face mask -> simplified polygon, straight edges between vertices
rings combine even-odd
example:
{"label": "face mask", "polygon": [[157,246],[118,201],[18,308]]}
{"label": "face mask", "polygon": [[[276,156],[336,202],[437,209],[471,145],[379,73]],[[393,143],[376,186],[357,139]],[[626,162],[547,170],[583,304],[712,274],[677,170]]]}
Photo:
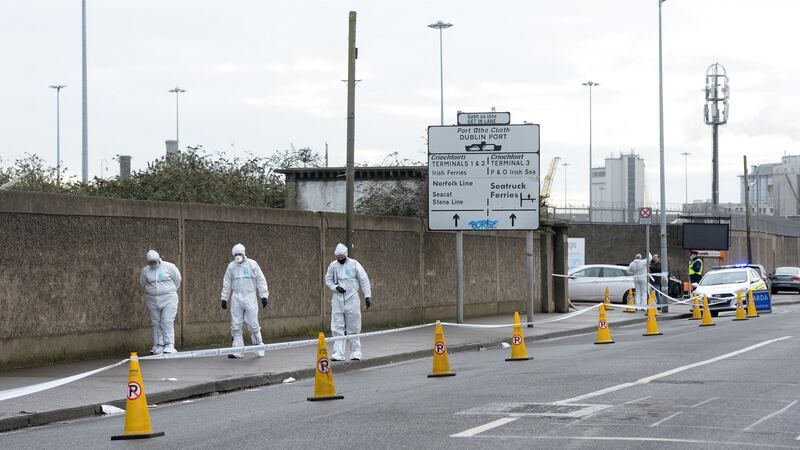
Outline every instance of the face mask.
{"label": "face mask", "polygon": [[341,259],[337,259],[338,262],[343,265],[347,260],[347,258],[343,258]]}
{"label": "face mask", "polygon": [[235,261],[240,264],[244,261],[244,256],[242,255],[235,255]]}

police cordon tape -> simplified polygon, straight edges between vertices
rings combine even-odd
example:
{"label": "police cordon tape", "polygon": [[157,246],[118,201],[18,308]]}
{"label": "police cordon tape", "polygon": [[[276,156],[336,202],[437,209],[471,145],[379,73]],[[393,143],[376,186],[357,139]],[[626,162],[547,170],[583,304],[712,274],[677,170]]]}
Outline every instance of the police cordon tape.
{"label": "police cordon tape", "polygon": [[[137,358],[141,360],[162,360],[185,359],[225,356],[230,354],[253,353],[260,351],[271,351],[317,345],[319,339],[309,339],[304,340],[236,347],[190,351],[186,351],[169,354],[151,355]],[[46,382],[0,391],[0,401],[11,399],[40,392],[62,386],[120,366],[130,361],[130,359],[124,359],[113,364],[90,371]],[[357,334],[324,338],[327,343],[358,337],[363,338],[404,332],[433,326],[437,323],[428,323],[413,326],[368,332]],[[550,323],[568,319],[599,308],[599,304],[555,318],[538,321],[520,323],[524,326]],[[458,328],[486,329],[495,328],[512,328],[515,324],[484,325],[441,322],[440,325]]]}
{"label": "police cordon tape", "polygon": [[130,361],[130,359],[125,359],[116,363],[87,372],[82,373],[67,377],[27,386],[0,391],[0,401],[32,394],[47,390],[68,384],[82,379],[120,366]]}
{"label": "police cordon tape", "polygon": [[[649,284],[649,288],[659,293],[662,297],[666,298],[676,304],[680,304],[689,306],[693,306],[693,298],[689,298],[684,300],[680,300],[672,297]],[[720,299],[713,296],[709,298],[709,306],[724,303],[728,303],[733,299]],[[561,274],[552,274],[553,277],[575,279],[572,276]],[[651,306],[640,306],[633,305],[629,308],[638,309],[647,309]],[[669,305],[661,303],[663,304],[657,304],[652,306],[654,308],[658,308]],[[591,283],[598,284],[603,284],[603,281],[590,281]],[[657,274],[663,277],[666,273]],[[702,300],[702,296],[698,298]],[[654,273],[649,275],[655,275]]]}

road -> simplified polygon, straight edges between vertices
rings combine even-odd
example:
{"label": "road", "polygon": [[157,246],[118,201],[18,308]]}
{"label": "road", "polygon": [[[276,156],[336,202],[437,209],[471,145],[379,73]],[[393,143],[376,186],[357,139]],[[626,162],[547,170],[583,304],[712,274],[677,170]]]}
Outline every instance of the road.
{"label": "road", "polygon": [[199,448],[203,449],[236,448],[598,448],[800,448],[800,327],[800,305],[783,305],[773,314],[742,322],[732,322],[729,312],[716,319],[717,326],[700,328],[697,321],[678,320],[659,324],[664,336],[644,337],[642,325],[611,329],[616,344],[597,346],[591,334],[529,344],[534,361],[504,362],[508,350],[495,349],[450,355],[455,377],[429,379],[430,359],[418,360],[342,374],[336,378],[338,391],[346,399],[330,402],[307,402],[314,386],[311,380],[193,400],[151,408],[154,431],[165,431],[167,436],[146,441],[110,442],[109,436],[122,433],[123,416],[89,419],[0,434],[0,448]]}

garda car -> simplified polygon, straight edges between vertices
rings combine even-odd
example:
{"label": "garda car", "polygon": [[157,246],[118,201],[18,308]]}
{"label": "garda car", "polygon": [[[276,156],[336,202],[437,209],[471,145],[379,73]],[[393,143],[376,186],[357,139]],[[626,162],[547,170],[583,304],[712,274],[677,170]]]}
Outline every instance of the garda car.
{"label": "garda car", "polygon": [[763,291],[767,290],[766,283],[754,269],[747,267],[712,270],[704,275],[694,292],[701,298],[707,295],[711,314],[714,318],[722,311],[735,311],[737,304],[737,293],[742,293],[742,301],[746,306],[748,290]]}

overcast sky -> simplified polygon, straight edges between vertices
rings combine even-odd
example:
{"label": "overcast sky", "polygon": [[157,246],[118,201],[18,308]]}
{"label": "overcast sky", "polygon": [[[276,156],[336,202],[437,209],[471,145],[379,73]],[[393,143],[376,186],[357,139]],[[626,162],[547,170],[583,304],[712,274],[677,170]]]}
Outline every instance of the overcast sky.
{"label": "overcast sky", "polygon": [[[445,121],[455,122],[456,111],[511,111],[512,121],[541,123],[542,173],[556,154],[568,163],[568,199],[579,204],[588,202],[588,91],[581,83],[591,79],[601,84],[594,89],[594,165],[601,166],[605,157],[633,149],[645,159],[650,198],[658,201],[658,0],[414,1],[356,1],[88,0],[89,135],[90,176],[99,175],[103,158],[108,161],[110,177],[118,173],[114,155],[130,154],[134,170],[164,153],[164,141],[175,137],[175,97],[167,91],[177,85],[188,91],[180,98],[181,146],[202,144],[208,152],[266,155],[293,144],[323,152],[328,141],[331,165],[345,164],[347,47],[348,10],[358,11],[358,48],[356,107],[356,160],[377,163],[392,151],[410,159],[425,160],[425,127],[439,122],[438,32],[425,26],[440,19],[455,24],[444,32]],[[711,129],[703,123],[704,73],[716,61],[727,67],[731,88],[730,121],[720,130],[721,202],[738,201],[743,154],[753,163],[777,162],[784,153],[798,153],[800,106],[796,95],[800,69],[796,48],[800,2],[793,0],[668,0],[663,6],[667,203],[679,203],[685,198],[683,152],[690,152],[690,200],[711,198]],[[55,166],[55,92],[47,86],[62,83],[62,160],[72,173],[80,174],[81,130],[81,29],[79,0],[0,1],[0,138],[0,157],[5,165],[26,153],[37,153]],[[560,167],[552,190],[558,202],[564,199],[564,167]]]}

